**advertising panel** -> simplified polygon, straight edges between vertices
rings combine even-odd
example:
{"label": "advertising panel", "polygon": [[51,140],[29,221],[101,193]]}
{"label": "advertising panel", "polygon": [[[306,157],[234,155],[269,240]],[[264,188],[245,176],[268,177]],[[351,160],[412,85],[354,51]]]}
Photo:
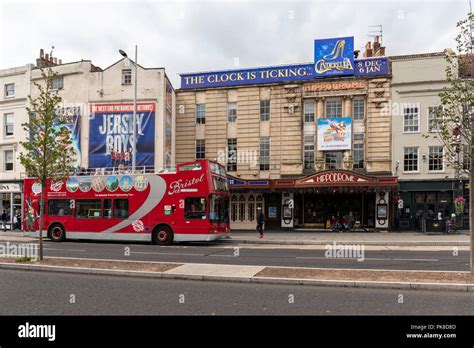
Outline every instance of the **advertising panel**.
{"label": "advertising panel", "polygon": [[319,118],[317,122],[318,131],[318,150],[322,151],[341,150],[350,150],[351,148],[352,128],[351,130],[352,122],[351,117],[342,117],[340,118]]}
{"label": "advertising panel", "polygon": [[[133,104],[91,104],[91,111],[89,131],[89,168],[94,168],[117,167],[121,165],[125,167],[131,166],[133,154]],[[136,166],[154,166],[154,161],[155,113],[156,107],[156,103],[137,103],[137,143]]]}
{"label": "advertising panel", "polygon": [[66,108],[61,108],[56,111],[56,115],[62,119],[61,126],[57,125],[55,127],[57,131],[61,134],[68,131],[71,137],[72,142],[72,146],[75,153],[74,158],[71,159],[73,167],[79,168],[81,163],[80,140],[80,131],[81,111],[80,107],[64,107]]}
{"label": "advertising panel", "polygon": [[314,41],[314,51],[315,73],[317,77],[327,76],[354,75],[354,37],[343,37],[341,38],[320,39]]}

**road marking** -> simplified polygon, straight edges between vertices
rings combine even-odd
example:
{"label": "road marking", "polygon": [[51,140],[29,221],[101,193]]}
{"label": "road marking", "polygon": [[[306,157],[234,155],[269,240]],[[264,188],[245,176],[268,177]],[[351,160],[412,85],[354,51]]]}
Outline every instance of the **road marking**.
{"label": "road marking", "polygon": [[67,251],[82,252],[86,252],[86,250],[74,249],[62,249],[48,248],[44,248],[44,250],[48,250],[61,251]]}
{"label": "road marking", "polygon": [[167,255],[184,256],[205,256],[205,254],[199,254],[181,253],[169,253],[151,252],[138,252],[134,251],[136,252],[131,252],[131,254],[144,254],[161,255]]}
{"label": "road marking", "polygon": [[[413,261],[428,262],[439,261],[439,259],[407,259],[387,258],[364,258],[364,262],[365,260],[376,261]],[[357,259],[356,257],[354,258],[341,258],[337,257],[337,258],[317,257],[295,257],[298,259],[315,259],[326,260],[324,259],[331,260],[335,260],[339,259],[344,260],[350,260]]]}

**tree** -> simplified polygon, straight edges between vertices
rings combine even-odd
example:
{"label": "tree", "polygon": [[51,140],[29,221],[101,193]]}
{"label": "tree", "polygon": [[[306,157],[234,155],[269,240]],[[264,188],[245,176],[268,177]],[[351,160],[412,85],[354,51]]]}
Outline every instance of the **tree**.
{"label": "tree", "polygon": [[474,276],[474,255],[473,251],[474,243],[473,227],[474,223],[474,193],[472,189],[474,182],[474,173],[471,169],[474,165],[474,152],[473,135],[474,131],[472,119],[474,108],[474,81],[472,75],[474,71],[472,29],[474,22],[474,13],[469,13],[467,18],[457,23],[459,32],[455,39],[458,53],[450,52],[446,55],[447,64],[446,73],[447,80],[450,86],[445,88],[439,95],[442,106],[435,111],[436,118],[431,126],[438,127],[439,131],[435,137],[441,141],[445,152],[444,159],[449,162],[459,179],[462,173],[469,175],[470,185],[469,213],[471,242],[471,251],[470,264],[471,272]]}
{"label": "tree", "polygon": [[42,238],[43,230],[44,200],[45,190],[47,183],[65,180],[70,170],[71,159],[75,154],[72,145],[71,135],[68,128],[64,126],[64,116],[57,112],[62,99],[58,94],[58,90],[53,90],[53,81],[57,78],[57,74],[50,67],[47,70],[41,69],[42,81],[33,83],[38,90],[39,94],[36,98],[28,97],[29,101],[29,105],[26,109],[29,117],[29,122],[22,125],[27,134],[26,141],[20,143],[25,151],[20,153],[20,162],[25,167],[26,173],[29,177],[36,178],[41,187],[41,192],[39,208],[40,219],[39,224],[39,259],[43,260],[43,242]]}

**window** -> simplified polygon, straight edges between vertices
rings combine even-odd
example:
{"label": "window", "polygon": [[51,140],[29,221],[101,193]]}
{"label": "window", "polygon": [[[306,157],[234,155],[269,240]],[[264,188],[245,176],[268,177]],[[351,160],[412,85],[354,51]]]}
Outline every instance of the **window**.
{"label": "window", "polygon": [[237,103],[235,102],[229,102],[228,105],[228,122],[232,123],[237,121]]}
{"label": "window", "polygon": [[235,139],[228,139],[228,143],[227,148],[228,146],[227,161],[227,171],[229,172],[233,171],[237,171],[237,139],[233,138]]}
{"label": "window", "polygon": [[114,202],[114,218],[119,219],[124,219],[128,218],[129,214],[129,203],[128,199],[115,199]]}
{"label": "window", "polygon": [[405,172],[409,172],[418,171],[418,147],[405,147],[404,150],[404,170]]}
{"label": "window", "polygon": [[429,171],[442,171],[443,169],[443,147],[441,146],[430,146],[429,149]]}
{"label": "window", "polygon": [[270,138],[268,137],[261,137],[260,140],[259,152],[260,164],[260,170],[264,171],[270,169],[269,161],[270,157]]}
{"label": "window", "polygon": [[209,221],[217,223],[223,223],[221,222],[228,223],[229,221],[229,201],[228,197],[222,195],[212,194],[210,197],[210,208]]}
{"label": "window", "polygon": [[408,108],[404,108],[404,132],[408,133],[415,132],[419,132],[419,115],[418,108],[416,107],[410,107]]}
{"label": "window", "polygon": [[72,215],[71,203],[70,200],[64,199],[50,199],[48,202],[48,215],[51,216],[68,216]]}
{"label": "window", "polygon": [[233,221],[237,221],[238,208],[237,197],[234,193],[231,198],[231,220]]}
{"label": "window", "polygon": [[4,136],[13,136],[14,134],[14,121],[13,114],[11,113],[9,114],[5,114],[4,117]]}
{"label": "window", "polygon": [[131,84],[132,82],[132,70],[130,69],[123,69],[122,72],[122,84]]}
{"label": "window", "polygon": [[311,123],[315,121],[315,105],[314,101],[305,101],[304,104],[304,122],[307,123]]}
{"label": "window", "polygon": [[103,216],[105,219],[109,219],[112,218],[112,200],[110,199],[106,199],[104,200],[103,209]]}
{"label": "window", "polygon": [[342,169],[343,152],[338,151],[334,151],[332,152],[326,152],[325,154],[325,158],[326,170],[337,169]]}
{"label": "window", "polygon": [[205,219],[206,217],[206,199],[203,197],[193,197],[189,198],[185,198],[185,206],[184,213],[185,219],[191,220],[192,219]]}
{"label": "window", "polygon": [[244,195],[240,195],[239,200],[239,221],[243,221],[245,220],[246,202],[245,197]]}
{"label": "window", "polygon": [[362,99],[354,99],[353,104],[353,116],[355,121],[363,121],[365,117],[365,101]]}
{"label": "window", "polygon": [[4,89],[4,96],[7,97],[13,97],[15,93],[14,83],[9,83],[11,84],[5,84]]}
{"label": "window", "polygon": [[315,151],[314,153],[315,148],[314,141],[314,136],[304,136],[304,169],[307,170],[313,170],[314,168],[314,159]]}
{"label": "window", "polygon": [[62,76],[58,76],[53,80],[52,85],[52,89],[57,89],[55,90],[63,89],[64,85],[64,77]]}
{"label": "window", "polygon": [[439,132],[440,130],[441,123],[442,119],[442,115],[441,113],[442,107],[440,106],[437,106],[433,107],[428,107],[428,131],[431,132]]}
{"label": "window", "polygon": [[196,149],[195,158],[198,159],[205,159],[205,140],[196,140]]}
{"label": "window", "polygon": [[79,218],[101,218],[102,216],[102,207],[101,200],[76,200],[76,217]]}
{"label": "window", "polygon": [[356,169],[363,169],[364,167],[364,134],[359,133],[354,135],[353,157],[353,168]]}
{"label": "window", "polygon": [[7,150],[5,151],[4,152],[4,172],[13,171],[14,167],[13,160],[13,150]]}
{"label": "window", "polygon": [[260,121],[269,121],[270,119],[270,100],[261,100],[260,103]]}
{"label": "window", "polygon": [[342,117],[342,100],[330,100],[326,101],[326,118],[333,118]]}
{"label": "window", "polygon": [[462,169],[468,171],[470,170],[470,145],[463,145],[463,156]]}
{"label": "window", "polygon": [[196,104],[196,123],[199,124],[205,124],[205,104]]}

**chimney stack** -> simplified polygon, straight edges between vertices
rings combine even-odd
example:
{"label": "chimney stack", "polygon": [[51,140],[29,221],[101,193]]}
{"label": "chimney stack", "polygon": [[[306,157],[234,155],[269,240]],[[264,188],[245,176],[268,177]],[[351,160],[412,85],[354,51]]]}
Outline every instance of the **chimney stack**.
{"label": "chimney stack", "polygon": [[39,58],[36,59],[36,64],[37,68],[44,68],[53,66],[60,65],[62,64],[62,60],[55,57],[51,56],[47,53],[44,53],[44,49],[40,49]]}
{"label": "chimney stack", "polygon": [[364,58],[379,57],[385,56],[385,47],[380,45],[379,36],[375,36],[374,39],[373,46],[372,48],[372,44],[369,40],[365,46],[365,50],[363,56]]}

